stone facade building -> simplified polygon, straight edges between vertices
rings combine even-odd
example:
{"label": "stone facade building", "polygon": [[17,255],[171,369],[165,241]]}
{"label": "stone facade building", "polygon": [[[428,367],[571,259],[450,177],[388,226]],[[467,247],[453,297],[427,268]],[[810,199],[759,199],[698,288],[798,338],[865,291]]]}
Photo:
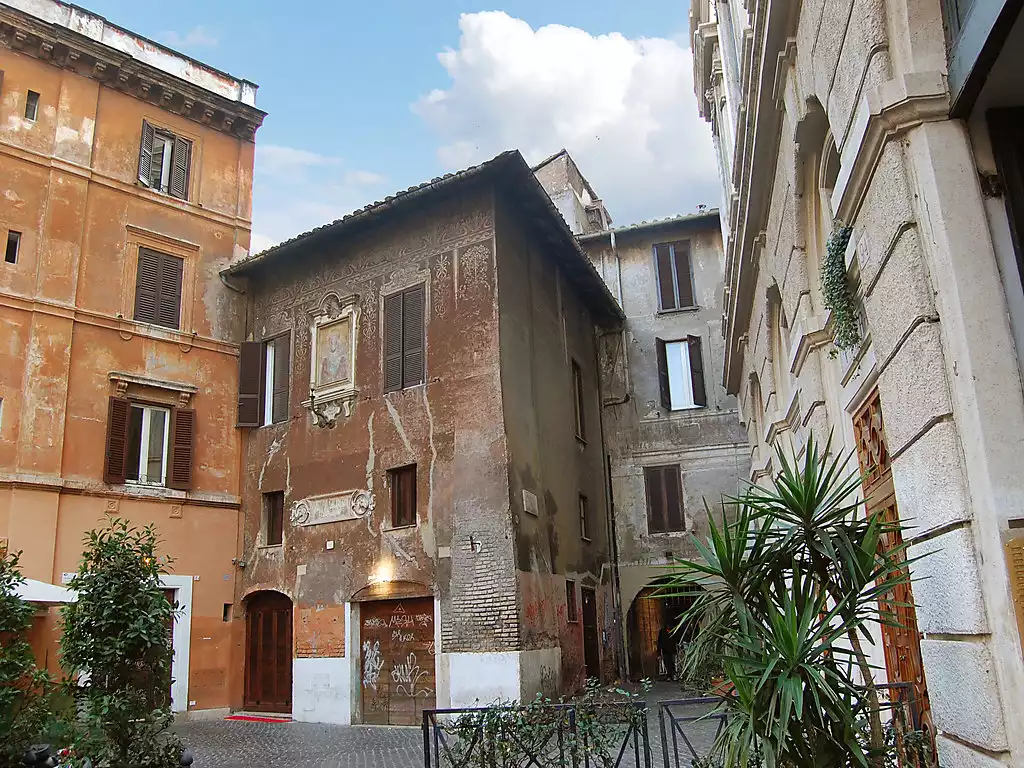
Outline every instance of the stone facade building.
{"label": "stone facade building", "polygon": [[418,724],[423,708],[464,706],[575,690],[614,658],[605,646],[611,622],[607,492],[597,356],[598,330],[619,326],[621,311],[519,153],[511,151],[473,168],[412,188],[229,267],[224,280],[246,291],[248,321],[241,356],[239,423],[244,430],[244,576],[238,593],[246,612],[245,689],[234,705],[287,712],[300,721]]}
{"label": "stone facade building", "polygon": [[[897,0],[817,0],[796,5],[700,0],[691,11],[697,97],[716,137],[723,188],[726,253],[725,385],[740,401],[752,444],[750,475],[756,481],[772,472],[774,448],[801,451],[810,433],[822,440],[833,430],[840,447],[856,452],[866,477],[867,507],[909,525],[910,556],[932,553],[912,565],[915,582],[903,597],[918,607],[901,615],[906,629],[884,628],[879,661],[891,681],[911,683],[943,766],[998,766],[1024,763],[1024,732],[1014,726],[1024,708],[1024,668],[1019,627],[1024,619],[1024,480],[1019,469],[1024,406],[1021,383],[1024,306],[1021,278],[1024,236],[1024,79],[1020,78],[1024,23],[1018,2],[908,3]],[[861,341],[834,355],[835,316],[823,303],[821,273],[833,265],[852,288]],[[853,228],[845,253],[825,246],[838,221]]]}
{"label": "stone facade building", "polygon": [[[10,0],[0,6],[0,237],[4,250],[0,273],[0,537],[12,551],[21,550],[25,576],[58,585],[78,569],[85,530],[101,526],[108,513],[157,527],[174,565],[165,586],[183,609],[175,622],[172,705],[175,709],[227,707],[232,676],[234,565],[239,528],[241,441],[234,424],[238,345],[245,306],[240,295],[221,284],[218,272],[248,249],[254,138],[264,114],[254,106],[256,86],[157,45],[80,8],[52,0]],[[35,646],[41,660],[53,670],[56,664],[54,616],[41,612]]]}
{"label": "stone facade building", "polygon": [[624,632],[619,640],[629,678],[658,677],[657,635],[685,607],[680,600],[651,599],[651,585],[672,557],[697,557],[693,536],[704,538],[708,532],[705,502],[713,509],[719,508],[721,496],[740,493],[748,462],[747,436],[740,422],[736,400],[721,384],[724,354],[721,325],[725,259],[717,209],[614,229],[601,200],[565,151],[545,160],[535,170],[625,315],[624,326],[601,336],[602,399],[606,454],[610,469],[615,548],[612,565],[617,577],[617,609]]}

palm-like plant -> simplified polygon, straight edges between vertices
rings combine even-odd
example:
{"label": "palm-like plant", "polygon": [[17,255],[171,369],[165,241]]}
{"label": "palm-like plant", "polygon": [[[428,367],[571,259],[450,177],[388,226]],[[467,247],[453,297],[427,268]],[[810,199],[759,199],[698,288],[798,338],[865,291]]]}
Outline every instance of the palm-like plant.
{"label": "palm-like plant", "polygon": [[769,489],[753,487],[742,497],[725,500],[726,518],[717,523],[709,510],[710,538],[697,546],[701,560],[676,560],[661,583],[662,596],[691,596],[694,601],[679,623],[701,627],[687,651],[686,667],[705,663],[709,654],[721,657],[730,686],[721,703],[730,717],[714,750],[726,766],[768,765],[798,768],[879,765],[885,754],[880,700],[863,643],[874,644],[871,626],[892,621],[893,589],[909,579],[904,546],[882,548],[883,537],[899,527],[877,515],[866,514],[858,493],[862,479],[850,468],[851,456],[832,455],[830,439],[821,450],[812,438],[799,462],[779,453],[780,471]]}

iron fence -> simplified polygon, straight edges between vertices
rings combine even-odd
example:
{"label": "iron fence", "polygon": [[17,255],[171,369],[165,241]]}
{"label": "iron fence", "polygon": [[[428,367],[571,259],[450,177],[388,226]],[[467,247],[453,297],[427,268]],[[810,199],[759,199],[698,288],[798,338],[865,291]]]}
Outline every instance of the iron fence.
{"label": "iron fence", "polygon": [[663,759],[665,768],[682,768],[706,757],[725,725],[725,712],[714,707],[722,701],[718,696],[660,701],[659,706],[659,728]]}
{"label": "iron fence", "polygon": [[647,721],[647,706],[642,701],[591,705],[564,704],[526,705],[503,705],[472,709],[437,709],[424,711],[422,725],[425,768],[653,768]]}

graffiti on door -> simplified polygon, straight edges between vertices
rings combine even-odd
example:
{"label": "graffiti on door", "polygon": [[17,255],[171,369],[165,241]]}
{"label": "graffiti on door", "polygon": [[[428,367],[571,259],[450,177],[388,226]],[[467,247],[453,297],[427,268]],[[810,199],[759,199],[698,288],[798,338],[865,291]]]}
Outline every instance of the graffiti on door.
{"label": "graffiti on door", "polygon": [[363,642],[363,686],[371,688],[376,692],[381,670],[384,663],[381,657],[380,643],[379,639],[372,642],[368,640]]}

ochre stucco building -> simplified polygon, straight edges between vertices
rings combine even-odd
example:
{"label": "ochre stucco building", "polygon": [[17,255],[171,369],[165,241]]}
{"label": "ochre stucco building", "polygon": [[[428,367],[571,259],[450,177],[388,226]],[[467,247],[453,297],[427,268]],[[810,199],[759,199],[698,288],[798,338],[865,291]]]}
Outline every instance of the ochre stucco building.
{"label": "ochre stucco building", "polygon": [[[0,6],[0,247],[0,482],[0,537],[21,556],[25,576],[58,585],[78,567],[84,533],[112,514],[157,529],[173,562],[165,587],[183,609],[174,626],[173,707],[178,710],[227,707],[240,664],[231,657],[243,622],[233,621],[240,518],[240,436],[235,424],[238,353],[244,318],[244,299],[222,283],[218,272],[249,249],[254,136],[264,116],[255,106],[255,86],[146,40],[80,8],[51,0],[13,0]],[[39,655],[52,670],[56,667],[53,613],[41,619]]]}

